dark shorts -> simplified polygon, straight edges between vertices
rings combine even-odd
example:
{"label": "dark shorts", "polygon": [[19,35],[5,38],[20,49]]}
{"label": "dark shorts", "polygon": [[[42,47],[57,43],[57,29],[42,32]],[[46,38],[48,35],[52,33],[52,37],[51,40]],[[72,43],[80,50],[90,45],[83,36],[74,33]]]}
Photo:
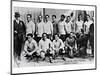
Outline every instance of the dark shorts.
{"label": "dark shorts", "polygon": [[36,37],[35,39],[38,44],[41,39],[41,37]]}
{"label": "dark shorts", "polygon": [[60,39],[64,42],[66,39],[66,35],[60,35]]}
{"label": "dark shorts", "polygon": [[59,49],[59,53],[60,55],[64,55],[65,54],[65,50],[63,49]]}
{"label": "dark shorts", "polygon": [[85,55],[87,54],[86,49],[88,49],[84,46],[80,47],[79,50],[80,54]]}
{"label": "dark shorts", "polygon": [[37,55],[38,57],[37,52],[35,52],[31,55],[25,54],[27,55],[25,57],[29,58],[30,57],[37,57]]}
{"label": "dark shorts", "polygon": [[46,54],[44,55],[46,56],[52,56],[53,54],[49,52],[52,52],[48,49],[45,53],[45,51],[40,51]]}
{"label": "dark shorts", "polygon": [[17,36],[15,39],[14,37],[14,54],[17,54],[15,55],[20,56],[21,55],[22,45],[23,43],[23,39],[19,39]]}
{"label": "dark shorts", "polygon": [[51,34],[47,34],[47,38],[51,40],[53,40],[53,38]]}
{"label": "dark shorts", "polygon": [[70,36],[71,35],[67,33],[66,36],[66,38]]}

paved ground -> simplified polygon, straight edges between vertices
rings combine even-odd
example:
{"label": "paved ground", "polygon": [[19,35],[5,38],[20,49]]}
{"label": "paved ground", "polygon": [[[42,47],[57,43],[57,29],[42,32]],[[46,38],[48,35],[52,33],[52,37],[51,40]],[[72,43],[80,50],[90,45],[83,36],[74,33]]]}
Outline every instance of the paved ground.
{"label": "paved ground", "polygon": [[41,61],[41,59],[38,63],[33,60],[32,60],[29,62],[27,61],[25,57],[21,57],[22,60],[19,62],[14,62],[13,65],[15,67],[25,67],[38,66],[45,66],[58,65],[62,65],[75,64],[87,64],[85,63],[91,64],[92,63],[94,59],[90,57],[84,58],[76,58],[70,59],[72,58],[65,57],[66,61],[64,61],[60,58],[62,57],[59,57],[55,60],[53,60],[53,63],[49,63],[48,58],[44,61]]}

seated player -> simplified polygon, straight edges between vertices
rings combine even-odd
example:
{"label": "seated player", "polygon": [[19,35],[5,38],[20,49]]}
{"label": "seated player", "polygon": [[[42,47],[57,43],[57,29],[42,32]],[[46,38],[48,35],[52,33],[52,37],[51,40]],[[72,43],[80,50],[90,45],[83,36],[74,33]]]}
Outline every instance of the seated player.
{"label": "seated player", "polygon": [[80,35],[78,39],[77,40],[77,47],[79,51],[79,56],[83,58],[87,55],[86,51],[87,47],[87,37],[84,33],[84,31],[85,30],[81,29]]}
{"label": "seated player", "polygon": [[52,63],[52,58],[54,54],[52,47],[52,43],[48,38],[47,40],[47,35],[48,34],[44,33],[42,34],[42,38],[39,42],[40,55],[44,61],[46,57],[46,56],[50,58],[49,59],[50,63]]}
{"label": "seated player", "polygon": [[37,49],[37,44],[35,40],[34,41],[33,36],[30,32],[28,35],[27,33],[28,40],[26,40],[24,47],[25,54],[25,58],[26,56],[28,60],[31,60],[34,56],[38,56]]}
{"label": "seated player", "polygon": [[64,45],[63,41],[61,40],[57,34],[55,34],[55,40],[53,40],[53,49],[55,52],[55,56],[58,56],[59,53],[61,55],[63,60],[65,61],[64,54],[65,54]]}
{"label": "seated player", "polygon": [[75,36],[73,32],[71,32],[69,37],[67,39],[66,37],[65,46],[66,53],[67,53],[69,57],[73,58],[74,56],[75,50],[76,52],[75,45]]}

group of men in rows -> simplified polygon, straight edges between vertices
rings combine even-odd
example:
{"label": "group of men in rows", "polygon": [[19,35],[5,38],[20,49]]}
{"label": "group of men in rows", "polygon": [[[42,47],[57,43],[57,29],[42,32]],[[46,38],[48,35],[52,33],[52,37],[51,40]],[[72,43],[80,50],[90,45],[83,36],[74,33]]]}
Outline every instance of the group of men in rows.
{"label": "group of men in rows", "polygon": [[44,61],[47,56],[52,64],[52,60],[59,56],[59,54],[64,61],[66,60],[65,57],[66,55],[71,58],[73,58],[75,56],[81,57],[85,57],[87,53],[86,51],[87,49],[88,40],[89,41],[93,56],[94,54],[94,24],[92,20],[90,20],[90,16],[88,15],[87,14],[87,19],[84,23],[84,21],[82,21],[82,14],[78,15],[78,20],[72,23],[71,16],[66,16],[62,14],[60,19],[58,22],[56,19],[56,15],[52,15],[52,21],[53,22],[49,21],[50,16],[49,15],[45,15],[44,17],[40,15],[38,17],[37,23],[34,23],[32,20],[32,16],[31,14],[27,14],[27,24],[20,20],[20,14],[17,12],[15,12],[15,19],[13,23],[14,27],[14,57],[17,58],[19,59],[17,60],[21,60],[20,57],[22,49],[22,45],[25,45],[23,46],[25,57],[29,60],[30,60],[35,57],[37,57],[37,62],[39,57],[41,57],[42,61],[43,59]]}

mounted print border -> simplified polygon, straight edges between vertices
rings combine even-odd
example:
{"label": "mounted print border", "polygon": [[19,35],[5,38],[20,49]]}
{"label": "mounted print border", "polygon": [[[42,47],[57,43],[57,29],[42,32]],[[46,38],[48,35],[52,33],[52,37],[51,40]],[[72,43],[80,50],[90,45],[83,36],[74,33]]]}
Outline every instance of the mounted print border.
{"label": "mounted print border", "polygon": [[[11,64],[9,65],[11,65],[10,70],[11,68],[11,74],[30,74],[43,73],[60,72],[74,71],[91,70],[96,70],[97,68],[97,6],[95,5],[76,4],[62,3],[45,2],[33,1],[16,0],[11,0],[11,12],[10,10],[11,16],[10,20],[11,22],[11,36],[10,34],[11,38],[11,57],[10,55],[11,61],[10,59]],[[35,63],[33,64],[34,61],[33,61],[30,63],[25,63],[24,61],[20,62],[23,64],[20,66],[19,66],[20,64],[15,62],[16,61],[13,54],[14,52],[14,46],[13,48],[14,43],[13,38],[14,40],[14,28],[13,24],[14,16],[15,16],[14,14],[15,12],[19,12],[20,14],[21,20],[23,20],[25,24],[27,24],[26,21],[27,19],[25,15],[30,14],[32,14],[32,21],[33,19],[35,23],[37,19],[38,14],[39,15],[42,15],[43,17],[47,14],[51,17],[54,13],[57,17],[57,19],[58,21],[61,14],[62,14],[66,15],[70,13],[70,12],[74,12],[74,10],[76,15],[77,15],[78,11],[80,13],[82,11],[93,11],[92,16],[93,16],[94,28],[94,37],[93,35],[94,41],[94,57],[92,58],[93,57],[82,58],[82,59],[83,60],[79,60],[80,58],[78,58],[79,62],[80,64],[77,63],[76,60],[77,62],[77,57],[73,58],[70,62],[70,58],[66,59],[66,63],[62,62],[62,59],[61,61],[59,57],[59,62],[54,60],[55,62],[53,63],[58,63],[52,65],[52,63],[49,63],[48,65],[48,60],[46,64],[42,64],[42,66],[38,62],[38,66],[37,63]],[[86,59],[86,62],[83,61]],[[91,61],[92,59],[92,62],[87,62],[90,61]],[[57,64],[59,63],[60,61],[60,64],[58,65]],[[76,19],[76,16],[75,17],[74,19]],[[92,53],[90,52],[89,52],[90,54]],[[66,12],[69,11],[68,13]],[[50,21],[52,20],[51,18]],[[41,63],[41,59],[40,62]],[[14,64],[16,63],[16,65]],[[80,63],[81,62],[83,63]],[[65,64],[62,64],[63,63]],[[30,65],[27,65],[28,64]]]}

